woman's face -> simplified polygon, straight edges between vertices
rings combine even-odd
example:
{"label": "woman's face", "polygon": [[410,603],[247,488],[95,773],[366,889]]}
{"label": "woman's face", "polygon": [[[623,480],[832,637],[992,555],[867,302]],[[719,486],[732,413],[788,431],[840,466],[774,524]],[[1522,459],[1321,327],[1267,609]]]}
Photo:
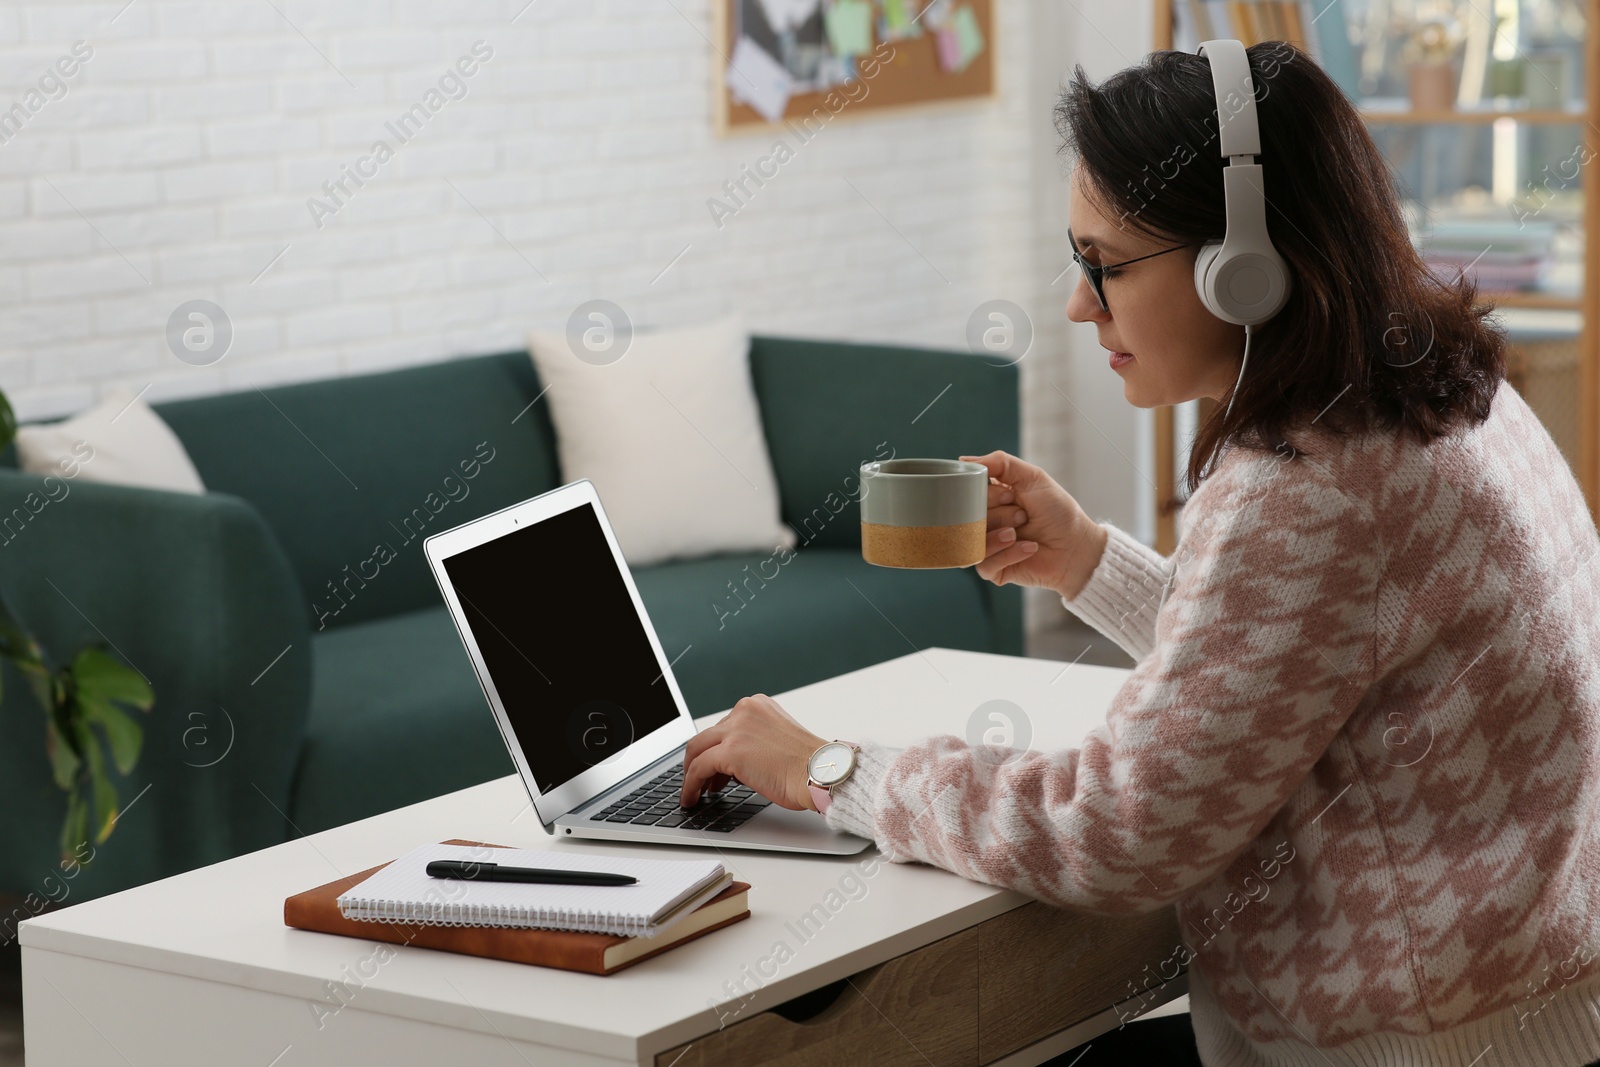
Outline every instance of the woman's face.
{"label": "woman's face", "polygon": [[[1194,286],[1194,266],[1199,246],[1179,250],[1108,272],[1102,280],[1108,310],[1103,310],[1082,271],[1065,308],[1071,321],[1096,323],[1101,345],[1111,352],[1133,356],[1112,369],[1123,378],[1126,399],[1136,407],[1149,408],[1180,403],[1203,396],[1219,399],[1234,386],[1243,356],[1244,328],[1221,320],[1205,309]],[[1069,223],[1080,252],[1090,264],[1116,264],[1171,247],[1101,213],[1085,186],[1083,167],[1075,166],[1070,186]]]}

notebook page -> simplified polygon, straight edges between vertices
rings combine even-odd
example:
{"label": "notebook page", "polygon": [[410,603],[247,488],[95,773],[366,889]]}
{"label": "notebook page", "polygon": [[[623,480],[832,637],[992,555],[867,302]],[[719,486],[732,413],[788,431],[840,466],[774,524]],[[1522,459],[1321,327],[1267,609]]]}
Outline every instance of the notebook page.
{"label": "notebook page", "polygon": [[[727,881],[727,873],[719,860],[665,860],[569,853],[559,850],[531,850],[428,843],[401,857],[337,898],[341,912],[347,919],[434,924],[530,927],[607,932],[627,936],[656,934],[660,920],[683,902]],[[640,879],[632,886],[581,886],[440,879],[426,875],[426,864],[439,858],[507,865],[621,873]]]}

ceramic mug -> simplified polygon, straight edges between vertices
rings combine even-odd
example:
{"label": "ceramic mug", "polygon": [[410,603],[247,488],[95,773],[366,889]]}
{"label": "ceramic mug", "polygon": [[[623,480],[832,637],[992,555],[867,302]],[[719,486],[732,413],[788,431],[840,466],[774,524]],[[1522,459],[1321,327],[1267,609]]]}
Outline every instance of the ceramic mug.
{"label": "ceramic mug", "polygon": [[921,569],[971,567],[986,558],[988,469],[982,463],[938,458],[896,458],[865,463],[860,466],[862,555],[866,562],[885,567]]}

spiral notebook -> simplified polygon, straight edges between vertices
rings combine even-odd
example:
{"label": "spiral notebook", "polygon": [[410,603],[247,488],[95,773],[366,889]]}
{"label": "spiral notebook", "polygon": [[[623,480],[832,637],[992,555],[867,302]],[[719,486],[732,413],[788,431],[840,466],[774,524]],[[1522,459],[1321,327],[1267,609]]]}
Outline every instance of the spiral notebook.
{"label": "spiral notebook", "polygon": [[[551,850],[532,850],[438,843],[421,846],[339,895],[336,902],[343,916],[350,920],[441,925],[541,928],[653,937],[729,886],[732,876],[718,860],[658,860]],[[624,886],[582,886],[437,879],[425,873],[428,862],[444,859],[498,863],[504,865],[622,873],[638,878],[637,884]]]}

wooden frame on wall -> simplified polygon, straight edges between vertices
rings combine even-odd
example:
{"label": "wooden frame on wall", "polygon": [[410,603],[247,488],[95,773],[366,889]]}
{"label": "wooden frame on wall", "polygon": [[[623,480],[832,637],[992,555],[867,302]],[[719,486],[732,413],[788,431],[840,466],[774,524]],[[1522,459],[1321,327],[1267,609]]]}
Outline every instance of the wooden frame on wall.
{"label": "wooden frame on wall", "polygon": [[[1582,315],[1578,385],[1579,453],[1575,474],[1586,499],[1592,520],[1600,526],[1600,206],[1592,201],[1598,191],[1586,195],[1583,213],[1583,289],[1577,306]],[[1163,503],[1173,497],[1183,473],[1179,468],[1174,409],[1169,406],[1154,410],[1154,432],[1156,455],[1156,550],[1166,555],[1177,549],[1178,524],[1176,511],[1163,514]],[[1600,154],[1600,33],[1590,32],[1585,39],[1585,111],[1582,115],[1586,144],[1591,153]],[[1173,48],[1174,0],[1153,0],[1153,50]],[[1600,0],[1587,0],[1588,26],[1600,26]],[[1217,402],[1205,397],[1199,401],[1201,423],[1214,412]],[[1513,301],[1520,306],[1540,306],[1537,297]],[[1393,116],[1374,114],[1369,121],[1392,120]],[[1452,114],[1441,118],[1462,120]]]}
{"label": "wooden frame on wall", "polygon": [[[798,93],[790,97],[781,122],[769,122],[753,108],[733,98],[727,86],[727,66],[734,51],[734,5],[741,0],[713,0],[713,112],[715,132],[720,136],[748,133],[770,133],[815,116],[855,118],[894,109],[990,101],[995,95],[998,42],[993,0],[959,0],[959,5],[971,6],[985,44],[964,70],[946,73],[939,64],[932,33],[925,32],[913,39],[888,42],[874,40],[875,51],[857,60],[858,78],[826,90]],[[864,91],[845,88],[860,83]],[[874,61],[868,74],[868,58]]]}

